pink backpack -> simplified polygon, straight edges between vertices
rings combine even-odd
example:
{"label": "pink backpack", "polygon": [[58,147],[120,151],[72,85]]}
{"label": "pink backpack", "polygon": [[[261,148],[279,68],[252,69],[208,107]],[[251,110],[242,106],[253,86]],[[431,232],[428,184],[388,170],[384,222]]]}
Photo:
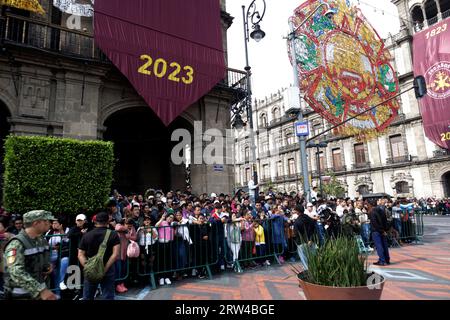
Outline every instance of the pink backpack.
{"label": "pink backpack", "polygon": [[130,240],[130,243],[128,244],[127,251],[127,256],[130,258],[135,258],[139,257],[140,250],[138,245],[137,242]]}

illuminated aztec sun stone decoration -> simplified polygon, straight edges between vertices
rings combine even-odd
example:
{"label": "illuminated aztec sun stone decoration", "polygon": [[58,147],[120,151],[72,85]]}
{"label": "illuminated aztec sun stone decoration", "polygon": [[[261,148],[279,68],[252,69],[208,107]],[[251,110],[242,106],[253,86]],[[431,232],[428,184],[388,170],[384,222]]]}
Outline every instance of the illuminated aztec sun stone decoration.
{"label": "illuminated aztec sun stone decoration", "polygon": [[[391,57],[382,40],[358,8],[347,5],[343,0],[329,1],[310,1],[303,4],[295,10],[295,15],[289,19],[296,30],[295,57],[301,89],[309,106],[321,115],[332,124],[337,124],[373,106],[381,103],[397,94],[399,90],[398,80],[395,72],[389,62]],[[344,126],[339,126],[336,133],[347,135],[354,135],[360,140],[366,140],[377,136],[382,133],[395,118],[399,107],[397,99],[393,99],[368,112],[350,121]],[[301,28],[297,28],[306,17],[324,2],[329,4],[329,9],[324,4]],[[330,9],[334,14],[330,19],[324,15]],[[288,45],[291,64],[294,60],[291,48]]]}

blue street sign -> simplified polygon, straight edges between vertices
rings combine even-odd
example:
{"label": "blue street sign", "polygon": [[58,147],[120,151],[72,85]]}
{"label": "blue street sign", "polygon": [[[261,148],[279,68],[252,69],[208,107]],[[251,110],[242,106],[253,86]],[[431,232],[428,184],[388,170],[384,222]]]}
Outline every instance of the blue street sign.
{"label": "blue street sign", "polygon": [[305,136],[305,137],[309,135],[309,131],[308,122],[297,122],[296,121],[295,126],[296,135],[299,137]]}

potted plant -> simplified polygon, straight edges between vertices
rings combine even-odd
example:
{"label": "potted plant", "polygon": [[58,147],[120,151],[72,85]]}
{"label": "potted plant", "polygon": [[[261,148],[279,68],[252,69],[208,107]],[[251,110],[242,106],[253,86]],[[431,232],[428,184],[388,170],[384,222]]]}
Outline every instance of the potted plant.
{"label": "potted plant", "polygon": [[330,239],[325,242],[323,246],[317,248],[313,245],[304,245],[304,252],[307,259],[307,269],[300,270],[297,268],[293,267],[293,271],[297,274],[299,284],[308,300],[379,300],[383,289],[385,280],[382,276],[375,273],[368,273],[367,268],[367,255],[362,255],[355,239],[351,237],[345,237],[341,236],[334,239]]}

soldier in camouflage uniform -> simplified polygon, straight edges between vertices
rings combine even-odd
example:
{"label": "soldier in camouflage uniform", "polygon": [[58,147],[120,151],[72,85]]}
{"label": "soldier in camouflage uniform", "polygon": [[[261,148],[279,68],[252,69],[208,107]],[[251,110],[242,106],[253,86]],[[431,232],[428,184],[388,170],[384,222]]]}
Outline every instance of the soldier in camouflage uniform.
{"label": "soldier in camouflage uniform", "polygon": [[48,241],[42,236],[50,229],[50,221],[55,219],[50,212],[42,210],[35,210],[27,213],[23,216],[24,224],[25,228],[16,236],[9,241],[5,248],[5,295],[6,299],[56,300],[56,295],[48,289],[48,283],[52,270],[50,262],[50,253]]}

